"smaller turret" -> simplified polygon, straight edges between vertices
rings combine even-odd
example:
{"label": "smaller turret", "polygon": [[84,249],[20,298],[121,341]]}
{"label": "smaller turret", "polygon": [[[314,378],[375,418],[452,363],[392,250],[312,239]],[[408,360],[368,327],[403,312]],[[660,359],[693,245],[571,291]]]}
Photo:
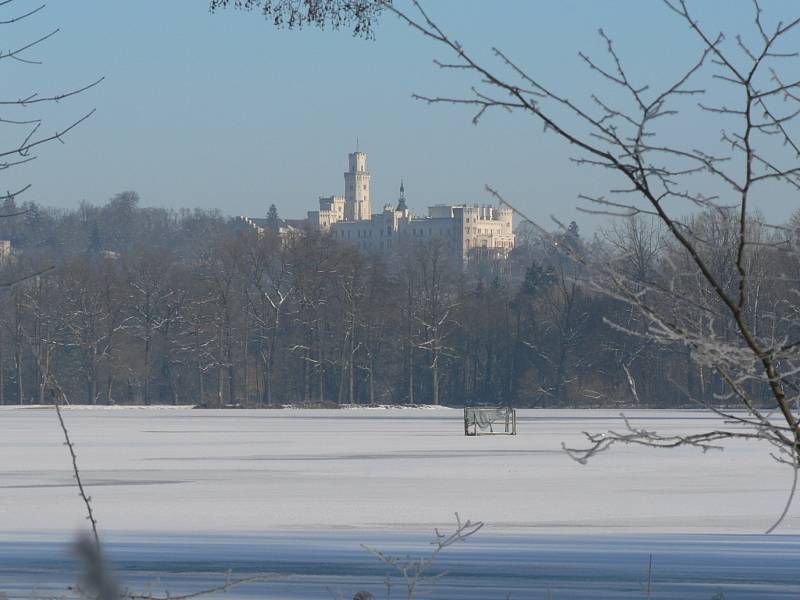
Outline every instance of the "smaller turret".
{"label": "smaller turret", "polygon": [[400,195],[398,201],[397,208],[394,210],[397,212],[401,212],[405,215],[408,210],[405,197],[404,184],[401,177],[400,191]]}

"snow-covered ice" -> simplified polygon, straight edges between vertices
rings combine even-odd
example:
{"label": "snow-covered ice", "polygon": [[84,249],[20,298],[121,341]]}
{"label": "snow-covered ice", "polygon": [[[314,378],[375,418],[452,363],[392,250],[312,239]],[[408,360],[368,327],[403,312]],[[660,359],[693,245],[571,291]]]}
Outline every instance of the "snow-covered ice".
{"label": "snow-covered ice", "polygon": [[[629,600],[656,599],[709,600],[719,591],[726,600],[796,600],[800,595],[796,564],[800,546],[800,536],[702,535],[574,535],[563,534],[495,535],[481,533],[467,543],[451,547],[439,556],[431,573],[448,573],[433,585],[423,585],[417,598],[432,600],[499,600],[503,598],[569,600]],[[361,530],[331,532],[293,532],[259,536],[192,535],[164,536],[154,540],[137,540],[124,535],[103,543],[118,580],[132,591],[166,597],[213,588],[225,581],[229,569],[237,579],[265,573],[281,574],[276,581],[246,585],[209,598],[289,600],[328,600],[339,597],[349,600],[357,590],[368,590],[378,598],[386,598],[384,580],[388,569],[361,547],[362,542],[400,556],[427,554],[429,537],[401,532],[379,533]],[[77,580],[77,566],[64,545],[44,542],[0,543],[0,590],[13,599],[75,598],[66,588]],[[400,588],[395,586],[391,598],[405,597]],[[651,595],[647,595],[648,570],[651,574]]]}
{"label": "snow-covered ice", "polygon": [[[562,452],[561,443],[580,444],[582,430],[600,431],[623,426],[615,411],[519,410],[518,436],[464,437],[460,409],[317,410],[286,409],[263,411],[119,408],[114,410],[65,409],[64,415],[77,448],[79,465],[92,497],[101,532],[254,534],[294,530],[317,531],[360,530],[425,532],[452,523],[453,512],[484,522],[491,533],[762,533],[783,509],[791,479],[789,469],[772,461],[767,444],[732,441],[724,452],[683,449],[667,451],[637,447],[615,448],[581,467]],[[67,452],[53,408],[2,408],[0,412],[0,540],[59,539],[86,525],[83,507],[75,489]],[[627,411],[634,424],[667,433],[700,431],[720,425],[717,418],[702,412]],[[800,533],[800,511],[795,506],[785,520],[780,533]]]}

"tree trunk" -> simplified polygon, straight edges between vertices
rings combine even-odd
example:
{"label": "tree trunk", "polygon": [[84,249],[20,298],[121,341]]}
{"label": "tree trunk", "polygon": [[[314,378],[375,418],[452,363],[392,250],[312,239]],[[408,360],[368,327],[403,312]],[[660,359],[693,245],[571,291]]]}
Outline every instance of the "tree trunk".
{"label": "tree trunk", "polygon": [[348,381],[349,383],[348,398],[351,405],[355,403],[354,386],[354,356],[355,350],[354,333],[354,323],[351,319],[350,343],[349,346],[348,369]]}
{"label": "tree trunk", "polygon": [[107,379],[106,390],[106,405],[110,405],[114,404],[112,393],[113,381],[113,375],[109,372]]}
{"label": "tree trunk", "polygon": [[262,369],[264,381],[264,387],[261,396],[261,401],[262,405],[271,406],[271,398],[272,394],[271,387],[271,378],[269,349],[266,354],[263,350],[260,352],[262,363]]}
{"label": "tree trunk", "polygon": [[198,368],[197,372],[198,378],[198,383],[199,403],[203,405],[204,399],[204,376],[202,368],[198,363]]}
{"label": "tree trunk", "polygon": [[265,389],[268,406],[272,406],[273,400],[273,376],[275,349],[277,344],[277,340],[279,328],[280,316],[280,311],[276,308],[272,331],[271,330],[270,334],[265,383]]}
{"label": "tree trunk", "polygon": [[226,373],[227,377],[227,390],[228,402],[232,404],[237,404],[237,393],[236,386],[235,367],[233,357],[233,336],[232,325],[229,317],[226,312],[225,343],[225,358],[227,365]]}
{"label": "tree trunk", "polygon": [[310,402],[311,386],[311,361],[310,363],[311,355],[311,345],[313,337],[313,332],[309,329],[306,333],[306,346],[304,350],[303,371],[303,401],[306,405]]}
{"label": "tree trunk", "polygon": [[342,405],[344,402],[344,391],[347,378],[347,366],[348,362],[346,356],[347,343],[346,332],[345,337],[341,345],[340,358],[341,366],[338,390],[337,399],[337,404]]}
{"label": "tree trunk", "polygon": [[149,375],[150,371],[150,337],[149,330],[145,337],[144,352],[144,362],[143,385],[144,405],[150,405],[150,379]]}
{"label": "tree trunk", "polygon": [[413,356],[414,348],[413,343],[409,343],[408,346],[408,403],[412,405],[414,404],[414,363]]}
{"label": "tree trunk", "polygon": [[433,405],[439,406],[439,374],[438,359],[438,355],[436,351],[434,351],[434,357],[431,369],[432,373],[433,401]]}
{"label": "tree trunk", "polygon": [[371,353],[369,359],[369,368],[368,372],[369,380],[369,391],[370,405],[375,405],[374,375],[374,363]]}
{"label": "tree trunk", "polygon": [[0,406],[5,405],[5,377],[3,355],[4,357],[3,351],[4,349],[2,332],[0,329]]}
{"label": "tree trunk", "polygon": [[223,364],[224,360],[223,331],[219,329],[218,334],[218,357],[217,380],[217,406],[221,408],[224,404],[225,365]]}
{"label": "tree trunk", "polygon": [[24,391],[22,375],[22,360],[20,344],[18,337],[15,352],[15,366],[17,385],[18,401],[20,405],[24,404]]}
{"label": "tree trunk", "polygon": [[91,351],[91,356],[90,358],[91,362],[88,374],[90,381],[89,387],[90,399],[90,403],[96,406],[98,397],[97,358],[97,349],[96,345],[93,345]]}
{"label": "tree trunk", "polygon": [[248,408],[250,404],[249,372],[248,360],[249,346],[249,318],[247,313],[245,310],[244,320],[243,343],[243,384],[244,388],[243,395],[243,405]]}
{"label": "tree trunk", "polygon": [[322,328],[321,322],[317,327],[318,339],[317,368],[318,370],[319,396],[319,402],[323,404],[325,400],[324,379],[323,357]]}

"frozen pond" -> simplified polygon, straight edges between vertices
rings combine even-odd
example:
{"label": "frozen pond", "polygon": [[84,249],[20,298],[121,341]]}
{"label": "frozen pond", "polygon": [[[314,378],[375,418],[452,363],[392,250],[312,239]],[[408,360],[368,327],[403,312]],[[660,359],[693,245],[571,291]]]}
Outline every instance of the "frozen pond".
{"label": "frozen pond", "polygon": [[[636,599],[646,598],[649,560],[652,554],[651,599],[709,600],[720,592],[726,600],[797,599],[800,595],[796,564],[800,549],[800,536],[684,535],[577,536],[573,535],[500,536],[478,535],[465,544],[447,550],[431,572],[448,571],[445,577],[421,588],[419,598],[473,600],[547,598],[567,600]],[[280,600],[330,600],[340,593],[347,600],[358,590],[367,590],[384,599],[386,568],[360,548],[361,543],[399,554],[426,552],[426,538],[397,532],[387,536],[368,532],[327,534],[296,532],[282,535],[231,538],[227,536],[183,536],[144,540],[125,536],[112,540],[108,546],[119,578],[131,591],[173,595],[216,586],[225,581],[227,568],[235,578],[264,573],[282,574],[276,581],[243,585],[225,593],[226,597]],[[16,598],[73,596],[64,590],[76,580],[76,566],[63,544],[32,542],[0,544],[0,589]],[[401,587],[393,587],[393,598],[402,598]]]}
{"label": "frozen pond", "polygon": [[[521,411],[518,436],[465,437],[459,410],[355,410],[203,411],[186,409],[65,410],[102,531],[255,533],[281,530],[392,529],[426,532],[451,521],[453,512],[486,523],[490,532],[526,532],[763,533],[783,507],[790,482],[790,471],[769,458],[769,446],[745,442],[733,443],[723,452],[688,449],[668,451],[634,447],[616,449],[596,457],[587,467],[575,463],[560,450],[562,441],[578,445],[581,431],[621,428],[620,418],[611,411]],[[74,490],[69,459],[52,409],[0,409],[0,537],[27,533],[70,532],[85,525],[82,506]],[[633,423],[664,432],[697,431],[721,425],[706,414],[631,411]],[[792,510],[780,533],[800,533],[800,510]]]}
{"label": "frozen pond", "polygon": [[[450,527],[453,511],[487,524],[475,539],[444,556],[449,575],[432,597],[448,598],[459,585],[458,598],[530,597],[531,590],[550,590],[555,598],[580,598],[581,588],[596,597],[642,597],[649,554],[654,554],[654,597],[709,598],[722,588],[727,598],[759,597],[799,597],[790,569],[800,550],[800,510],[792,509],[777,537],[760,536],[784,507],[791,474],[768,457],[769,447],[739,441],[723,452],[621,448],[596,457],[587,467],[574,463],[561,450],[561,443],[578,444],[581,430],[622,429],[618,415],[610,411],[521,411],[517,437],[464,437],[460,411],[451,409],[216,411],[147,408],[88,410],[75,408],[64,412],[105,539],[126,583],[135,586],[161,578],[173,593],[190,583],[219,581],[219,573],[230,567],[239,575],[266,570],[294,574],[289,580],[237,591],[274,598],[331,598],[325,587],[352,594],[356,580],[379,592],[384,569],[359,548],[360,541],[390,550],[403,546],[421,548],[434,527]],[[64,545],[86,523],[53,409],[3,409],[0,419],[0,591],[63,584],[70,576]],[[715,418],[696,412],[628,411],[635,424],[666,433],[699,431],[720,426]]]}

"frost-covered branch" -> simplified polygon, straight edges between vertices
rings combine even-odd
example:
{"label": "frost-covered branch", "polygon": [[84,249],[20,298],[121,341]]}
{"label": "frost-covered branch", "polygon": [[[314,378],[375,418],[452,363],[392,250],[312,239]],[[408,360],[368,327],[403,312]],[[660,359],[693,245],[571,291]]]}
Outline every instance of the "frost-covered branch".
{"label": "frost-covered branch", "polygon": [[[392,569],[395,574],[400,577],[405,588],[407,600],[415,598],[420,586],[445,576],[444,572],[429,574],[440,553],[448,547],[464,541],[479,531],[483,526],[482,522],[463,521],[457,512],[455,513],[456,527],[452,532],[442,532],[436,529],[434,539],[431,543],[433,549],[429,555],[417,557],[391,555],[379,550],[363,545],[362,546],[384,564]],[[391,589],[391,584],[387,583],[387,589]],[[392,576],[387,575],[387,581]]]}

